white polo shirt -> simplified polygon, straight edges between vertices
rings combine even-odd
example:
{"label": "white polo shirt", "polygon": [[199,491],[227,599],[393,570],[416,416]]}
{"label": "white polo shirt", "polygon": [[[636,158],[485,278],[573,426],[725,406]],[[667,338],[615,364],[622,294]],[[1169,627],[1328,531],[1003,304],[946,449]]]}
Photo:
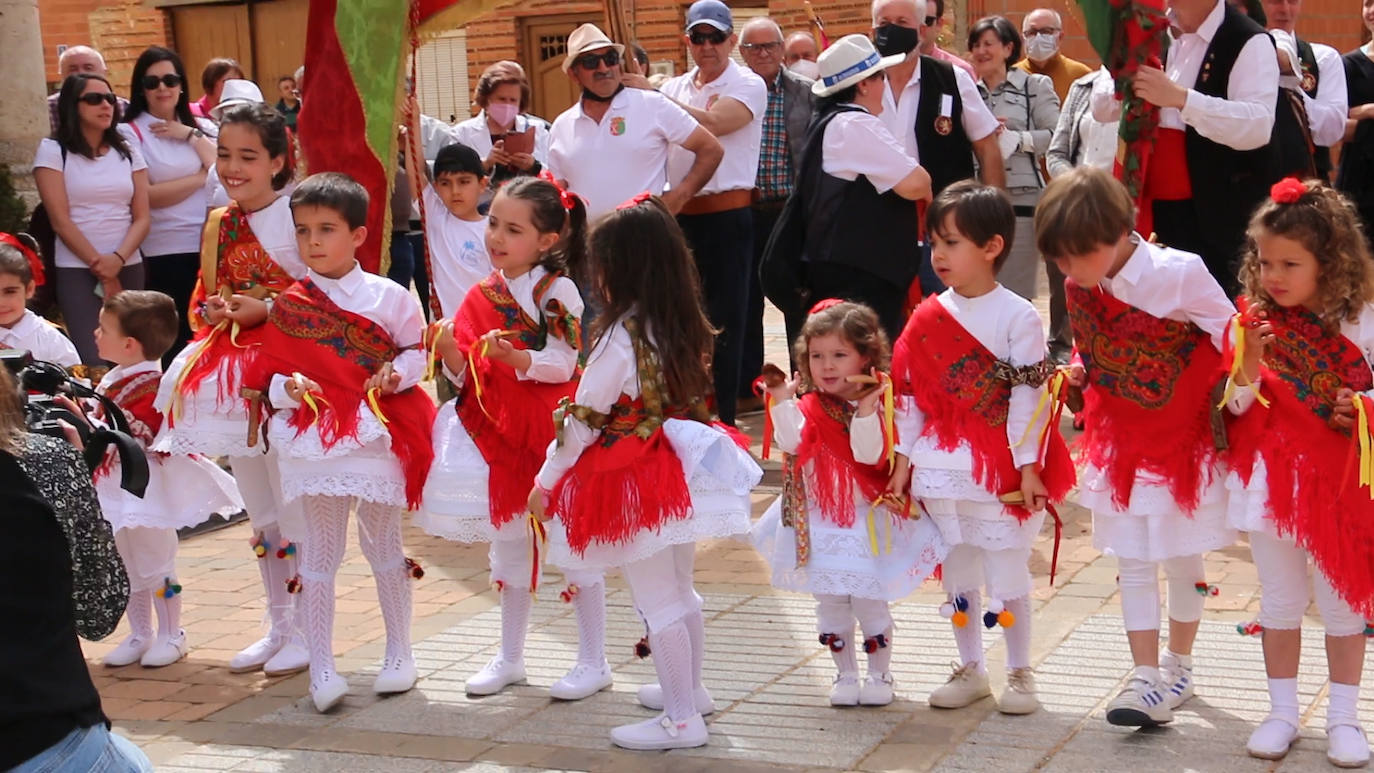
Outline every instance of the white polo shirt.
{"label": "white polo shirt", "polygon": [[663,193],[666,183],[666,165],[670,146],[684,143],[699,125],[687,112],[658,92],[626,88],[616,95],[599,124],[584,113],[581,100],[555,119],[550,129],[547,167],[557,180],[566,180],[570,189],[587,200],[589,221],[613,210],[618,205],[644,191],[657,195]]}
{"label": "white polo shirt", "polygon": [[[743,104],[754,117],[742,128],[718,138],[724,150],[724,156],[714,175],[700,191],[701,195],[740,189],[753,189],[757,175],[763,119],[767,110],[768,94],[766,84],[758,75],[731,60],[720,76],[698,89],[694,81],[700,69],[695,68],[664,83],[659,90],[666,96],[696,109],[707,110],[721,98],[731,97]],[[695,154],[681,147],[674,147],[669,151],[668,176],[670,183],[677,184],[685,177],[695,160]]]}
{"label": "white polo shirt", "polygon": [[[919,162],[920,156],[916,140],[916,116],[920,95],[922,66],[919,59],[912,75],[901,91],[900,103],[893,100],[891,80],[883,90],[883,109],[880,117],[894,137],[904,144],[908,154]],[[960,67],[953,67],[962,109],[962,127],[967,138],[973,143],[993,133],[999,127],[999,122],[983,100],[972,77]]]}

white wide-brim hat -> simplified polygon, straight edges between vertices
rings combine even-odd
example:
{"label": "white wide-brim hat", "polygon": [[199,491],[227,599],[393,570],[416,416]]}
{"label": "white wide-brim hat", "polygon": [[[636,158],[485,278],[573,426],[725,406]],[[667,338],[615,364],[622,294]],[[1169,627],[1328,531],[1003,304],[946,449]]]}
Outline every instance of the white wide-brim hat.
{"label": "white wide-brim hat", "polygon": [[610,40],[606,34],[593,24],[585,23],[575,29],[568,38],[566,55],[561,67],[565,73],[569,72],[573,62],[583,53],[609,47],[614,49],[623,56],[625,47]]}
{"label": "white wide-brim hat", "polygon": [[879,54],[868,37],[858,34],[852,34],[841,38],[823,51],[817,61],[819,76],[812,85],[813,94],[820,97],[829,96],[853,85],[876,73],[901,63],[907,57],[900,54],[884,57]]}
{"label": "white wide-brim hat", "polygon": [[220,101],[214,107],[209,110],[210,116],[216,122],[220,121],[224,112],[233,107],[243,104],[252,104],[265,102],[262,92],[254,81],[243,79],[230,79],[225,81],[222,88]]}

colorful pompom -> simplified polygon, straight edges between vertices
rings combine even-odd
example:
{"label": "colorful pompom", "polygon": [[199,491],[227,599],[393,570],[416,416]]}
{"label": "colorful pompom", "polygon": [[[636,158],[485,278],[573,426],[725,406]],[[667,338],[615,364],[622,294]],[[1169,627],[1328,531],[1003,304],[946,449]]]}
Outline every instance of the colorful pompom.
{"label": "colorful pompom", "polygon": [[169,578],[165,578],[163,587],[155,593],[159,598],[168,599],[172,598],[182,592],[182,585],[173,583]]}
{"label": "colorful pompom", "polygon": [[962,596],[956,596],[953,601],[958,612],[967,612],[969,605],[968,600]]}
{"label": "colorful pompom", "polygon": [[416,580],[422,579],[425,574],[424,570],[418,562],[408,557],[405,560],[405,566],[410,577]]}
{"label": "colorful pompom", "polygon": [[276,554],[276,558],[283,559],[295,555],[297,551],[295,544],[284,538],[279,545]]}
{"label": "colorful pompom", "polygon": [[987,609],[995,615],[1000,614],[1005,608],[1004,603],[998,599],[990,599],[987,605]]}
{"label": "colorful pompom", "polygon": [[984,612],[983,617],[983,623],[986,629],[993,629],[998,623],[998,615],[992,611],[989,610]]}
{"label": "colorful pompom", "polygon": [[1197,582],[1195,585],[1195,589],[1199,595],[1206,596],[1210,596],[1214,597],[1219,595],[1219,590],[1218,586],[1212,585],[1205,582]]}
{"label": "colorful pompom", "polygon": [[301,590],[302,582],[300,577],[298,574],[287,580],[286,585],[288,593],[293,594],[299,593]]}
{"label": "colorful pompom", "polygon": [[491,584],[492,589],[498,592],[503,592],[505,585],[504,581],[497,579],[499,580],[493,580]]}
{"label": "colorful pompom", "polygon": [[962,628],[966,626],[968,622],[968,614],[964,611],[956,611],[951,618],[951,622],[955,627]]}
{"label": "colorful pompom", "polygon": [[1263,631],[1263,627],[1257,621],[1253,621],[1238,623],[1236,626],[1237,633],[1244,636],[1259,636]]}
{"label": "colorful pompom", "polygon": [[884,634],[879,634],[875,636],[865,639],[863,646],[865,653],[870,654],[874,653],[879,649],[888,647],[888,642]]}
{"label": "colorful pompom", "polygon": [[827,647],[833,652],[839,652],[843,650],[845,646],[845,640],[834,633],[824,633],[819,635],[819,643]]}
{"label": "colorful pompom", "polygon": [[636,656],[641,659],[649,657],[652,651],[649,644],[648,637],[646,636],[638,641],[634,646],[634,651]]}
{"label": "colorful pompom", "polygon": [[267,545],[261,534],[259,534],[249,539],[249,543],[256,557],[261,558],[265,557],[267,550]]}
{"label": "colorful pompom", "polygon": [[951,619],[955,613],[956,609],[952,602],[948,601],[940,605],[939,610],[940,616],[946,619]]}
{"label": "colorful pompom", "polygon": [[577,596],[580,591],[578,584],[569,584],[559,595],[560,599],[565,603],[570,603]]}
{"label": "colorful pompom", "polygon": [[1367,621],[1363,632],[1366,637],[1374,638],[1374,621]]}
{"label": "colorful pompom", "polygon": [[1004,610],[998,614],[997,619],[998,623],[1004,628],[1012,627],[1016,621],[1015,615],[1009,610]]}

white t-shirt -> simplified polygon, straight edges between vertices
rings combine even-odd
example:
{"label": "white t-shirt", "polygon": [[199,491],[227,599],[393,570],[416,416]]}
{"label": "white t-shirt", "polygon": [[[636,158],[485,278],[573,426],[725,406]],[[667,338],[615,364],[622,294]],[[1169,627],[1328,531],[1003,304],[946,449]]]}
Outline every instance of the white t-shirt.
{"label": "white t-shirt", "polygon": [[[62,172],[68,200],[70,218],[98,253],[106,254],[117,250],[132,225],[131,203],[134,191],[132,173],[147,167],[137,145],[131,145],[132,160],[126,159],[113,148],[94,160],[69,151],[64,164],[60,145],[53,139],[45,138],[40,143],[34,162],[34,168],[47,168]],[[59,268],[88,268],[87,264],[74,254],[59,237],[55,249],[55,265]],[[133,254],[126,256],[125,265],[132,265],[142,261],[140,250],[134,250]]]}
{"label": "white t-shirt", "polygon": [[[728,97],[739,101],[752,113],[752,121],[741,128],[718,138],[724,150],[724,156],[713,176],[700,191],[702,195],[754,187],[757,176],[763,120],[768,105],[768,90],[762,79],[750,70],[740,67],[732,60],[721,75],[698,90],[694,81],[699,68],[693,69],[664,83],[659,91],[678,102],[702,110],[708,110],[719,99]],[[695,160],[695,153],[675,145],[669,150],[668,177],[670,184],[677,184],[686,176]]]}
{"label": "white t-shirt", "polygon": [[425,184],[423,191],[426,218],[425,222],[426,240],[431,257],[433,272],[430,281],[445,316],[456,312],[470,287],[489,276],[493,270],[485,245],[486,218],[470,221],[463,220],[450,212],[431,185]]}
{"label": "white t-shirt", "polygon": [[870,181],[879,193],[885,193],[907,176],[918,166],[879,118],[865,111],[839,113],[826,125],[822,149],[822,171],[837,178],[852,181],[862,174]]}
{"label": "white t-shirt", "polygon": [[616,95],[599,123],[586,116],[580,100],[556,119],[550,130],[548,168],[556,179],[567,181],[570,189],[586,199],[589,222],[642,192],[661,194],[666,186],[666,164],[670,146],[684,143],[699,125],[687,112],[658,92],[626,88]]}
{"label": "white t-shirt", "polygon": [[[138,148],[147,163],[149,185],[173,181],[199,172],[203,166],[199,155],[189,142],[157,136],[150,127],[161,119],[145,112],[136,117],[132,123],[120,123],[118,128],[132,146]],[[142,253],[153,256],[198,252],[208,199],[203,186],[171,206],[152,209],[150,230],[141,247]],[[214,131],[213,123],[197,118],[199,128],[208,134]]]}

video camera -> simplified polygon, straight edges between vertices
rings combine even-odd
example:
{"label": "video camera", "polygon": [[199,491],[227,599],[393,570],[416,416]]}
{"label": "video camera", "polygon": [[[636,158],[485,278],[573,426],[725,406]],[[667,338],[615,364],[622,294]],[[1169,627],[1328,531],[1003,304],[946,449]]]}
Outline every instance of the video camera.
{"label": "video camera", "polygon": [[[18,386],[25,413],[25,421],[28,431],[66,440],[62,423],[73,426],[82,439],[85,462],[93,473],[102,463],[110,447],[114,448],[120,460],[121,488],[141,498],[145,494],[149,479],[148,463],[143,447],[131,436],[125,414],[113,401],[72,377],[58,364],[34,360],[28,351],[0,349],[0,359]],[[54,399],[60,394],[73,398],[95,399],[103,406],[106,421],[111,427],[92,427],[84,417],[64,407]]]}

